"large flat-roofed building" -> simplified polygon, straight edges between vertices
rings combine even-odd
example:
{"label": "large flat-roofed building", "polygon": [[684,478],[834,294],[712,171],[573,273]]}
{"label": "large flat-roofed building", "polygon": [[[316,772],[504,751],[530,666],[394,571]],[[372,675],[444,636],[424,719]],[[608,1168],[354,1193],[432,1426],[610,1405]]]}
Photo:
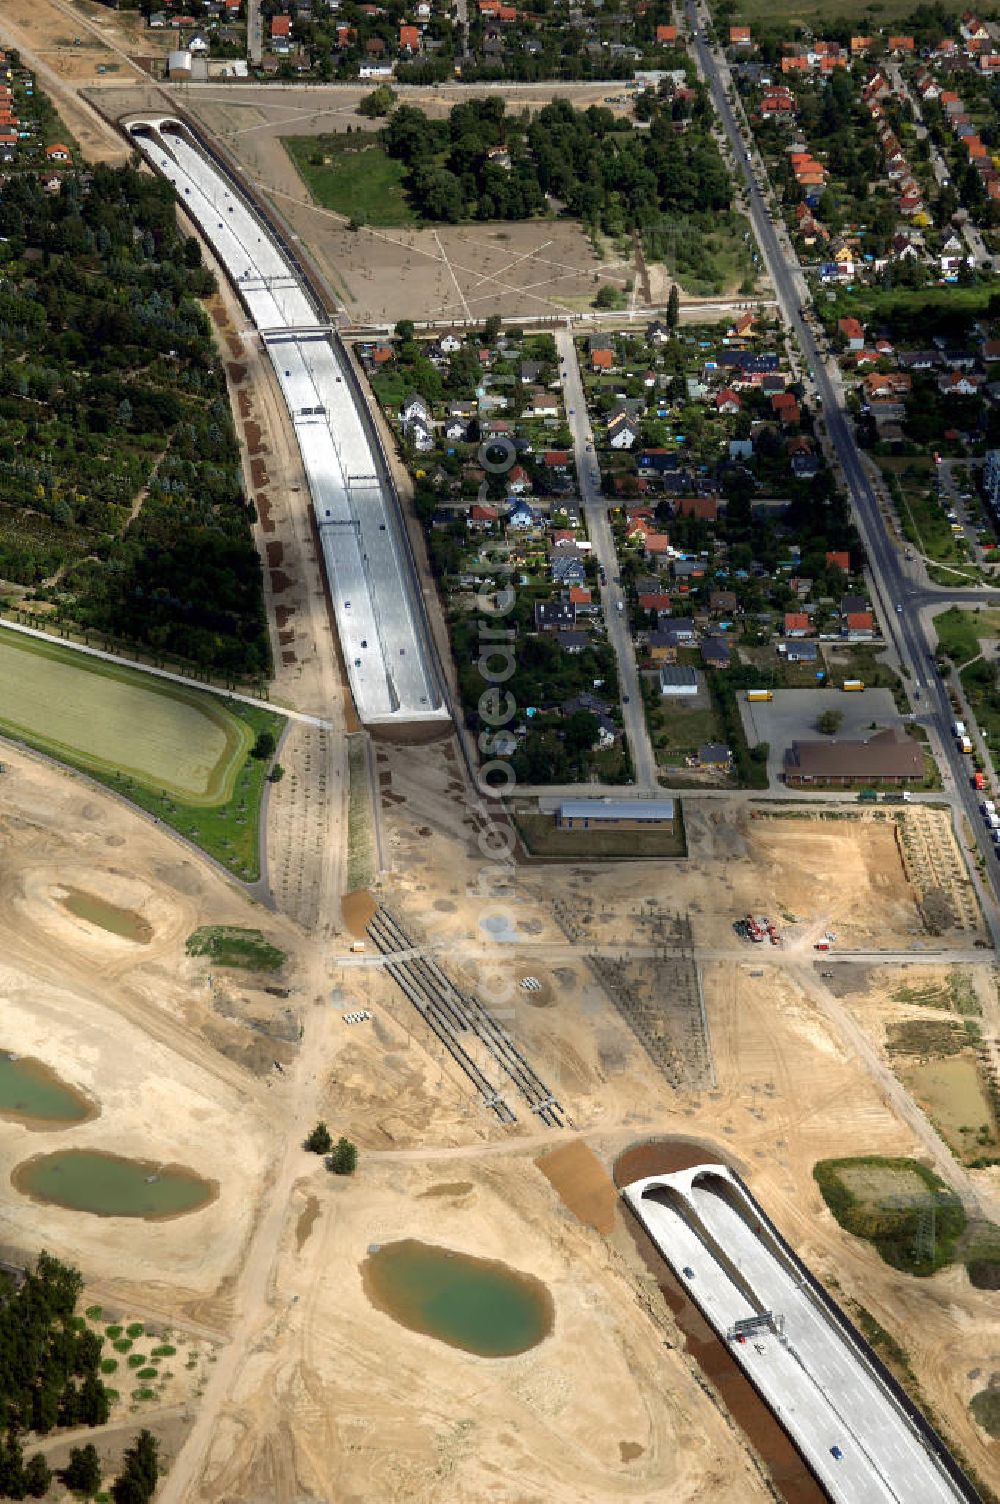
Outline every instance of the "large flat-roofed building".
{"label": "large flat-roofed building", "polygon": [[862,740],[794,741],[784,755],[784,772],[786,785],[799,787],[815,783],[839,785],[848,785],[858,782],[898,786],[921,781],[924,776],[923,752],[920,743],[889,728]]}
{"label": "large flat-roofed building", "polygon": [[675,816],[675,807],[673,799],[645,800],[617,800],[571,799],[561,801],[556,812],[556,827],[566,830],[585,830],[595,826],[622,830],[646,828],[652,826],[673,831]]}

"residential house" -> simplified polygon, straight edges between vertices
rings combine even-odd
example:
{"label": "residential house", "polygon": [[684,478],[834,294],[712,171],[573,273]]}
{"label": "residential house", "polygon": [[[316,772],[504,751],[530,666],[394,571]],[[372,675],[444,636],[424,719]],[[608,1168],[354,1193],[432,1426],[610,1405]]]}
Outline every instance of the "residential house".
{"label": "residential house", "polygon": [[873,614],[869,611],[850,612],[846,617],[842,626],[841,633],[848,641],[863,641],[872,640],[875,634]]}
{"label": "residential house", "polygon": [[697,750],[697,762],[700,766],[720,771],[729,771],[732,765],[732,750],[721,744],[707,743],[699,746]]}
{"label": "residential house", "polygon": [[742,405],[741,399],[733,389],[725,386],[716,394],[715,401],[716,412],[726,415],[734,415],[740,412]]}
{"label": "residential house", "polygon": [[818,645],[814,640],[804,639],[797,639],[777,643],[777,650],[789,663],[802,662],[814,663],[818,661]]}
{"label": "residential house", "polygon": [[786,637],[792,638],[809,636],[812,632],[812,625],[809,617],[806,613],[794,612],[786,612],[784,618],[784,630]]}
{"label": "residential house", "polygon": [[536,631],[550,633],[561,630],[574,628],[576,624],[576,607],[570,601],[536,601],[534,607],[534,626]]}
{"label": "residential house", "polygon": [[610,419],[607,425],[607,436],[609,445],[613,448],[630,450],[639,439],[641,431],[638,423],[627,412],[619,412]]}
{"label": "residential house", "polygon": [[712,614],[728,616],[733,614],[737,611],[738,605],[736,592],[725,589],[718,589],[709,593],[709,609]]}
{"label": "residential house", "polygon": [[723,636],[709,636],[704,639],[700,646],[701,657],[705,666],[720,669],[729,667],[731,660],[731,651],[729,643]]}
{"label": "residential house", "polygon": [[838,320],[838,329],[846,341],[846,346],[849,351],[859,351],[863,349],[865,340],[865,333],[864,326],[854,317],[845,317]]}
{"label": "residential house", "polygon": [[828,568],[835,568],[846,574],[850,574],[850,556],[848,551],[828,551],[825,556],[825,562]]}

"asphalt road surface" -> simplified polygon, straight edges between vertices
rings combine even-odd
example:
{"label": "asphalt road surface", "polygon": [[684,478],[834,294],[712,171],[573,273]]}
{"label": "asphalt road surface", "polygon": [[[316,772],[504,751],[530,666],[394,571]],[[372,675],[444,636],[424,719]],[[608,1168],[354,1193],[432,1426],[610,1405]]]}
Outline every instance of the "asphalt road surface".
{"label": "asphalt road surface", "polygon": [[635,786],[653,791],[658,788],[656,760],[646,723],[640,682],[629,625],[628,603],[624,591],[617,584],[618,560],[608,516],[608,501],[601,491],[600,474],[574,340],[568,329],[556,332],[556,345],[560,359],[567,419],[573,439],[579,489],[590,541],[596,558],[604,572],[600,595],[609,641],[616,656],[625,733],[631,753]]}

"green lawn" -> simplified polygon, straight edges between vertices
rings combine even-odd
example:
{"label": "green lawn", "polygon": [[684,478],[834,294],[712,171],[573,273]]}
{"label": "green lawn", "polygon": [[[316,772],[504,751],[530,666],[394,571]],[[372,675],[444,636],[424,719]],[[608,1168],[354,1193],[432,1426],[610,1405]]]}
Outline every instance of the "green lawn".
{"label": "green lawn", "polygon": [[280,714],[220,698],[43,641],[5,631],[0,641],[0,733],[80,770],[123,795],[198,845],[240,879],[254,881],[259,875],[258,833],[261,798],[269,763],[249,755],[258,734],[267,731],[278,741],[285,723]]}
{"label": "green lawn", "polygon": [[981,651],[980,638],[1000,636],[1000,610],[962,610],[956,606],[934,616],[934,625],[938,640],[938,646],[957,664],[961,665],[978,656]]}
{"label": "green lawn", "polygon": [[[796,25],[814,26],[819,36],[825,35],[823,24],[835,19],[839,22],[853,22],[875,15],[877,25],[886,26],[895,21],[904,19],[913,13],[915,6],[912,0],[880,0],[874,5],[868,0],[797,0],[786,9],[777,7],[772,0],[735,0],[731,17],[724,22],[726,27],[732,23],[757,24],[767,31],[778,32],[784,39],[792,39]],[[943,0],[942,9],[956,15],[966,8],[964,0]]]}
{"label": "green lawn", "polygon": [[404,171],[400,163],[388,157],[381,147],[367,136],[339,134],[281,138],[284,146],[314,200],[320,205],[362,223],[378,226],[402,226],[416,222],[416,216],[410,207],[403,187]]}

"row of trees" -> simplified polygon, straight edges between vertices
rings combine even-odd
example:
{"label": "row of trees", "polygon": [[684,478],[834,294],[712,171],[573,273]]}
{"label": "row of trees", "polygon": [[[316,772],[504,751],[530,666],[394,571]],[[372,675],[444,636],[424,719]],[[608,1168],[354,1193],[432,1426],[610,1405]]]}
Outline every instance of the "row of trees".
{"label": "row of trees", "polygon": [[311,1131],[304,1142],[304,1148],[309,1152],[326,1156],[326,1168],[332,1173],[339,1175],[353,1175],[357,1165],[357,1150],[355,1145],[343,1135],[335,1143],[327,1125],[321,1120]]}

